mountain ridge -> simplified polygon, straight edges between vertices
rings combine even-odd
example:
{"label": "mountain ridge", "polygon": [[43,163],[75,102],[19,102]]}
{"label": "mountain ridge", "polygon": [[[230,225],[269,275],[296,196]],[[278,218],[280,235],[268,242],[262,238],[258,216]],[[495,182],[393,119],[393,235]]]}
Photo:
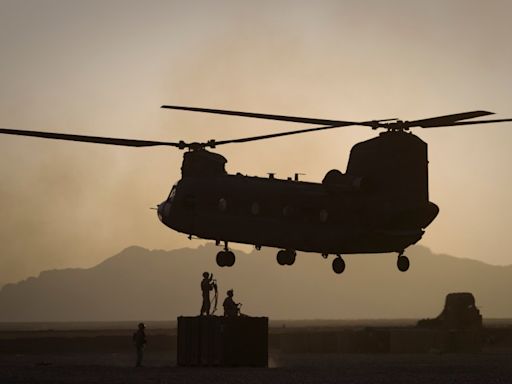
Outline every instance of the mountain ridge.
{"label": "mountain ridge", "polygon": [[341,275],[334,275],[330,265],[332,258],[327,261],[314,254],[299,254],[295,265],[287,268],[276,264],[274,250],[268,249],[248,253],[237,251],[237,262],[233,268],[218,268],[215,263],[215,255],[219,248],[212,245],[204,245],[195,249],[185,248],[170,251],[131,246],[90,268],[71,268],[43,271],[37,276],[4,286],[0,291],[0,321],[73,321],[164,320],[173,319],[180,315],[194,315],[198,313],[201,302],[199,285],[203,271],[213,271],[219,282],[219,303],[228,288],[235,288],[235,299],[243,302],[242,311],[252,315],[265,315],[275,318],[303,319],[324,318],[352,319],[357,318],[414,318],[435,316],[441,310],[445,294],[455,291],[472,291],[485,317],[512,317],[512,309],[507,303],[507,294],[512,288],[512,266],[495,266],[480,261],[433,253],[423,246],[411,247],[407,253],[411,260],[411,269],[404,274],[396,270],[396,254],[344,256],[348,269]]}

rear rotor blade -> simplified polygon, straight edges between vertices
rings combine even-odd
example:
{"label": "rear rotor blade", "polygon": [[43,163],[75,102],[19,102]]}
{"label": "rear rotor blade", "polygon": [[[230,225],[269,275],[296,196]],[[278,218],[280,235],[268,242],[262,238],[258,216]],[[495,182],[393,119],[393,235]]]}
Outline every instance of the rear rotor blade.
{"label": "rear rotor blade", "polygon": [[434,125],[423,126],[423,128],[433,128],[451,126],[473,125],[480,124],[494,123],[505,122],[511,122],[512,118],[510,119],[496,119],[492,120],[470,121],[459,121],[451,123]]}
{"label": "rear rotor blade", "polygon": [[303,123],[325,125],[330,125],[330,126],[339,124],[352,125],[366,125],[364,124],[346,121],[322,119],[302,117],[278,115],[257,113],[236,111],[216,109],[202,108],[183,106],[162,105],[161,108],[167,109],[182,110],[215,114],[237,116],[254,118],[272,120]]}
{"label": "rear rotor blade", "polygon": [[430,118],[412,121],[408,121],[407,124],[410,127],[416,126],[423,127],[446,126],[457,121],[475,118],[490,115],[495,113],[484,111],[471,111],[467,112],[447,115]]}
{"label": "rear rotor blade", "polygon": [[151,141],[132,139],[109,138],[107,137],[89,136],[48,132],[23,130],[0,128],[0,134],[16,135],[34,137],[49,139],[92,143],[101,144],[105,144],[121,146],[134,147],[166,146],[180,147],[184,146],[180,143],[169,142]]}

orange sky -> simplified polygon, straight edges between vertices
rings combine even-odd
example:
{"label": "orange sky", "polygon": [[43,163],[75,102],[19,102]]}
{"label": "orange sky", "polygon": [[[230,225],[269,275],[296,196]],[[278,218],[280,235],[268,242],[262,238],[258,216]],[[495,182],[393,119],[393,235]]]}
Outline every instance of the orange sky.
{"label": "orange sky", "polygon": [[[96,1],[57,1],[0,1],[0,125],[4,127],[159,140],[194,140],[235,138],[303,127],[291,124],[159,110],[160,104],[176,104],[350,120],[393,118],[413,119],[478,109],[496,112],[498,118],[512,117],[512,48],[510,44],[512,3],[505,1],[271,1],[265,2],[211,1]],[[131,149],[0,136],[0,285],[52,268],[90,266],[132,244],[165,249],[199,245],[161,225],[150,208],[165,198],[171,185],[178,179],[182,153],[171,148]],[[421,243],[437,251],[496,264],[512,264],[508,243],[512,186],[511,160],[512,124],[421,130],[414,132],[429,144],[431,198],[442,210]],[[283,178],[302,171],[306,180],[319,181],[330,168],[345,169],[350,148],[357,142],[373,136],[374,132],[357,127],[256,143],[222,147],[217,150],[228,158],[228,171],[259,175],[274,172]]]}

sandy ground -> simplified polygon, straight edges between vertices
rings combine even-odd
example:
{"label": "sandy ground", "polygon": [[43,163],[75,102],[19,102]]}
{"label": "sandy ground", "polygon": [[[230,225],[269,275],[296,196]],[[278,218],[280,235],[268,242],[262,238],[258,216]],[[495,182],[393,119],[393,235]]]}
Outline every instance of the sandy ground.
{"label": "sandy ground", "polygon": [[140,368],[133,367],[134,356],[130,354],[78,354],[62,356],[56,355],[0,355],[0,383],[155,383],[159,384],[174,383],[291,383],[295,384],[310,383],[405,383],[411,384],[434,383],[512,383],[512,354],[447,354],[385,355],[342,354],[332,355],[290,354],[270,353],[269,368],[176,367],[174,354],[153,354],[148,350],[145,357],[145,366]]}
{"label": "sandy ground", "polygon": [[[482,353],[365,354],[351,353],[325,354],[315,353],[286,353],[276,335],[285,330],[282,326],[270,328],[269,368],[225,367],[176,367],[176,330],[170,325],[156,330],[158,323],[149,328],[149,342],[142,368],[134,368],[135,352],[131,342],[133,327],[131,323],[124,327],[115,324],[110,328],[104,329],[105,323],[95,327],[88,324],[76,326],[30,324],[23,328],[18,324],[0,326],[0,384],[31,383],[113,383],[161,384],[174,383],[214,384],[219,383],[289,383],[297,384],[320,383],[391,383],[395,384],[452,383],[473,384],[512,383],[512,335],[510,323],[498,324],[485,334],[494,338],[494,343],[485,345]],[[333,324],[306,324],[298,323],[297,328],[287,325],[285,329],[293,333],[311,333],[317,328],[330,330]],[[341,324],[342,328],[362,326],[358,324]]]}

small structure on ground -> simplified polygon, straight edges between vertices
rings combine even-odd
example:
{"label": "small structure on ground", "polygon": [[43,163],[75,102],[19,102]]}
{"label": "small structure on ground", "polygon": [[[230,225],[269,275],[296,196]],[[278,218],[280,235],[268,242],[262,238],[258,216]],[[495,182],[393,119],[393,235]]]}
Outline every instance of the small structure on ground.
{"label": "small structure on ground", "polygon": [[446,296],[444,308],[440,315],[433,319],[424,319],[419,321],[417,325],[422,328],[428,328],[454,330],[482,330],[482,316],[475,304],[475,299],[472,293],[466,292],[461,293],[450,293]]}
{"label": "small structure on ground", "polygon": [[195,317],[178,317],[177,344],[177,365],[182,366],[251,366],[268,367],[268,318],[243,316],[230,317],[212,316],[197,316]]}

